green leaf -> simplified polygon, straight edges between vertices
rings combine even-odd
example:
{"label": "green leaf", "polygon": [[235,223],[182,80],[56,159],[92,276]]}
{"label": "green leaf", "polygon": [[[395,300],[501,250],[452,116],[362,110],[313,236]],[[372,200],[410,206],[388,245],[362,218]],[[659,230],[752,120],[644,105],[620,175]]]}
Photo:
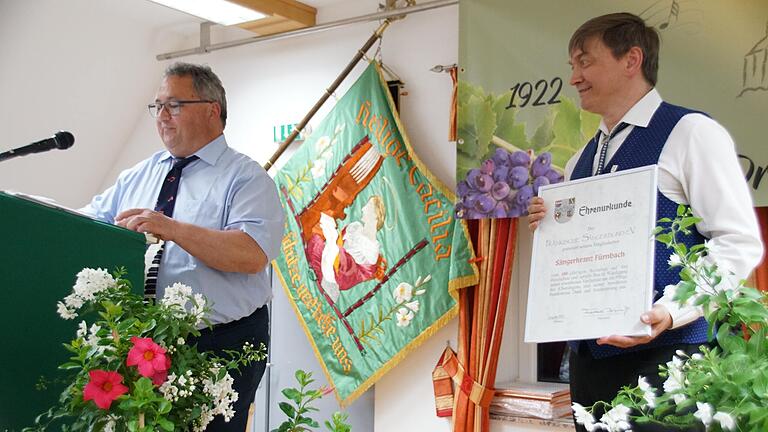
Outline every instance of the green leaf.
{"label": "green leaf", "polygon": [[465,81],[460,80],[458,86],[457,131],[459,139],[464,141],[457,146],[458,151],[463,152],[476,160],[478,167],[481,159],[488,151],[491,139],[496,128],[496,116],[492,106],[493,98],[485,94],[481,87],[475,87]]}
{"label": "green leaf", "polygon": [[656,239],[657,241],[667,245],[671,244],[673,238],[671,234],[664,233],[656,235]]}
{"label": "green leaf", "polygon": [[82,365],[78,363],[74,362],[67,362],[63,364],[62,364],[57,368],[63,370],[68,370],[82,368]]}
{"label": "green leaf", "polygon": [[[525,123],[515,123],[515,117],[518,109],[507,109],[506,106],[511,96],[511,92],[507,92],[496,98],[493,108],[497,124],[493,135],[521,149],[528,149],[531,145],[528,141],[525,130]],[[489,158],[496,149],[490,147],[484,157]]]}
{"label": "green leaf", "polygon": [[294,406],[286,402],[280,402],[279,405],[280,409],[290,418],[294,418],[296,414],[296,410],[295,410]]}
{"label": "green leaf", "polygon": [[581,133],[585,143],[590,139],[596,135],[601,119],[599,115],[592,113],[582,109],[580,118],[581,120]]}
{"label": "green leaf", "polygon": [[301,401],[302,395],[297,389],[291,388],[287,388],[282,390],[282,394],[288,399],[294,402],[298,405]]}
{"label": "green leaf", "polygon": [[161,414],[168,414],[171,410],[172,409],[172,405],[169,401],[165,399],[161,399],[158,406],[158,413]]}
{"label": "green leaf", "polygon": [[174,431],[174,427],[175,429],[174,423],[164,418],[160,417],[156,419],[158,424],[163,430],[171,432]]}
{"label": "green leaf", "polygon": [[479,166],[479,161],[472,157],[462,152],[458,152],[456,158],[457,167],[456,176],[457,181],[461,181],[466,179],[467,175],[470,170]]}
{"label": "green leaf", "polygon": [[553,141],[555,137],[554,132],[554,126],[555,111],[549,109],[546,116],[536,129],[530,141],[531,148],[538,154],[544,151],[542,150]]}
{"label": "green leaf", "polygon": [[541,150],[552,152],[552,165],[560,167],[564,167],[569,159],[585,144],[588,139],[582,135],[581,111],[576,105],[573,100],[562,96],[560,104],[554,105],[550,108],[554,113],[553,129],[554,137],[550,145]]}
{"label": "green leaf", "polygon": [[315,428],[319,426],[318,422],[308,417],[300,416],[296,419],[296,424],[305,424],[311,427],[315,427]]}

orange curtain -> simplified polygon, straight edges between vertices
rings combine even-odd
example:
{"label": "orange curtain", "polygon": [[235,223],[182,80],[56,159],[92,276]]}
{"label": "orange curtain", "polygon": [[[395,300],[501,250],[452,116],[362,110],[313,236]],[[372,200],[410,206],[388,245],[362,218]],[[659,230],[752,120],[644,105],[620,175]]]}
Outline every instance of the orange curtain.
{"label": "orange curtain", "polygon": [[[753,281],[754,287],[762,291],[768,291],[768,253],[766,253],[763,260],[753,272]],[[763,240],[764,248],[768,239],[768,207],[759,207],[755,209],[759,222],[761,234]]]}
{"label": "orange curtain", "polygon": [[478,286],[462,289],[460,297],[458,362],[460,368],[466,372],[456,391],[453,413],[453,432],[486,432],[490,430],[488,405],[491,399],[496,376],[499,352],[503,333],[515,247],[518,219],[483,219],[478,221],[470,221],[469,226],[477,256],[481,258],[478,264],[480,272],[480,280]]}

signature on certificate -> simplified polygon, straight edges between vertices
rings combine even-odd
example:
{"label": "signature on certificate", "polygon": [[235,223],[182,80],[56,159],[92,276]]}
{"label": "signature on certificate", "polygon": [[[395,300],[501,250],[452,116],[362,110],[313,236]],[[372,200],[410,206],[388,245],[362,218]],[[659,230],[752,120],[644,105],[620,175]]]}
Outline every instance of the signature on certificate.
{"label": "signature on certificate", "polygon": [[602,306],[597,307],[583,307],[581,310],[583,315],[600,320],[605,319],[612,317],[621,315],[625,315],[629,309],[629,307],[620,307]]}

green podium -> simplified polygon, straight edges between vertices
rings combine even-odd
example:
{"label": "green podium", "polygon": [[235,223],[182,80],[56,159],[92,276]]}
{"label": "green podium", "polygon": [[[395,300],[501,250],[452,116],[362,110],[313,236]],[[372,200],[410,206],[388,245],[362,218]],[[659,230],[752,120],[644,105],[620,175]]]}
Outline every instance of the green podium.
{"label": "green podium", "polygon": [[[146,242],[144,235],[20,197],[0,192],[0,304],[0,327],[4,334],[0,352],[0,431],[18,431],[33,424],[35,417],[45,411],[55,403],[66,384],[55,380],[63,375],[56,367],[66,361],[70,354],[60,345],[74,338],[79,319],[66,321],[58,317],[56,303],[70,293],[77,273],[85,267],[113,270],[121,266],[128,270],[128,278],[139,293],[143,288],[144,254]],[[45,390],[35,389],[41,377],[54,382]]]}

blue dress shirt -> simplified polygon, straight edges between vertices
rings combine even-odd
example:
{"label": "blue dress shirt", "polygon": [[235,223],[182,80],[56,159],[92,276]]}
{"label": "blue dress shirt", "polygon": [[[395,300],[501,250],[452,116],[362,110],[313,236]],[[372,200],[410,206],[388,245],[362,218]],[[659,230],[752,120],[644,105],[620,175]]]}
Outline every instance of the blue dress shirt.
{"label": "blue dress shirt", "polygon": [[[278,255],[284,228],[284,215],[274,182],[260,165],[248,157],[228,147],[223,134],[194,154],[200,158],[184,168],[177,196],[173,219],[214,230],[241,230],[253,238],[271,261]],[[209,267],[173,242],[167,242],[160,266],[157,285],[157,297],[162,298],[166,287],[178,281],[190,286],[194,292],[204,294],[214,305],[208,319],[214,324],[229,322],[248,316],[272,298],[271,282],[267,270],[254,274],[223,272]],[[114,185],[93,199],[82,211],[102,221],[113,223],[118,213],[131,208],[154,208],[163,181],[173,164],[173,155],[164,150],[122,172]]]}

